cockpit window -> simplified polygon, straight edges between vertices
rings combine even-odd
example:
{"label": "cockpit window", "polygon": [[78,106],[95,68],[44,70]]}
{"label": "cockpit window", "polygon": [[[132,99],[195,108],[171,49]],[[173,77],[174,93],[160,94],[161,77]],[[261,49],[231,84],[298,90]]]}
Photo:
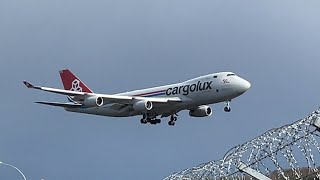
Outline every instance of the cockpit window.
{"label": "cockpit window", "polygon": [[227,76],[235,76],[235,74],[227,74]]}
{"label": "cockpit window", "polygon": [[212,78],[217,78],[219,76],[216,75]]}

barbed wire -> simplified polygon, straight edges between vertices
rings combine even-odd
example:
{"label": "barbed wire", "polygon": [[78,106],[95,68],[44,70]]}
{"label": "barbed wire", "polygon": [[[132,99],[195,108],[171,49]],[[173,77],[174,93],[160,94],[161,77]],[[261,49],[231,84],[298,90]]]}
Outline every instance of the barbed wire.
{"label": "barbed wire", "polygon": [[318,120],[320,123],[320,108],[307,116],[291,124],[272,129],[257,137],[241,145],[236,146],[228,151],[221,160],[211,161],[173,174],[165,178],[165,180],[224,180],[235,179],[244,180],[253,178],[244,173],[238,168],[240,163],[242,163],[254,170],[272,179],[283,179],[287,180],[292,179],[305,179],[312,176],[315,179],[320,179],[320,156],[320,147],[318,141],[320,134],[319,128],[314,125]]}

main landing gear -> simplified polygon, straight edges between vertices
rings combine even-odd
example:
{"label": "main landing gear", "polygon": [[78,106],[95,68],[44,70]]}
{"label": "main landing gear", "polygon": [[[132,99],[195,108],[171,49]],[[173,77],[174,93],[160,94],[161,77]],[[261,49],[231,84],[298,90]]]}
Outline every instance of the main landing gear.
{"label": "main landing gear", "polygon": [[231,111],[230,104],[231,101],[230,100],[226,102],[226,107],[224,109],[225,112],[230,112]]}
{"label": "main landing gear", "polygon": [[177,117],[175,115],[171,115],[170,120],[168,122],[169,127],[170,126],[174,126],[176,121],[177,121]]}
{"label": "main landing gear", "polygon": [[[140,119],[141,124],[145,124],[149,123],[154,125],[157,124],[161,123],[161,120],[156,118],[156,116],[154,115],[148,115],[144,114],[141,120]],[[177,117],[176,117],[177,115],[176,114],[172,114],[170,117],[170,121],[169,119],[168,124],[170,126],[174,126],[176,121],[177,121]]]}
{"label": "main landing gear", "polygon": [[141,120],[139,121],[143,124],[145,124],[149,123],[154,125],[157,124],[161,123],[161,120],[160,119],[156,119],[156,116],[152,117],[150,117],[144,114]]}

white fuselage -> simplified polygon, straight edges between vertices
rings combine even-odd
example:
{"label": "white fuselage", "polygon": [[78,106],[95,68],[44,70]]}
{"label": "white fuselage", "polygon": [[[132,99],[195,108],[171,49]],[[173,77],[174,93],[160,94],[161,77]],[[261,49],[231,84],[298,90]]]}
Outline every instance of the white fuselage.
{"label": "white fuselage", "polygon": [[[177,113],[182,110],[197,108],[198,106],[212,104],[231,100],[241,95],[251,87],[250,83],[244,79],[235,75],[231,72],[220,72],[199,77],[179,83],[156,87],[122,93],[116,94],[115,95],[145,97],[155,97],[159,98],[164,97],[179,97],[182,101],[179,103],[164,103],[160,104],[154,103],[152,108],[148,113],[150,114],[166,116]],[[99,107],[64,108],[68,111],[76,112],[107,116],[122,117],[146,114],[146,112],[135,111],[132,106],[114,103],[108,103]]]}

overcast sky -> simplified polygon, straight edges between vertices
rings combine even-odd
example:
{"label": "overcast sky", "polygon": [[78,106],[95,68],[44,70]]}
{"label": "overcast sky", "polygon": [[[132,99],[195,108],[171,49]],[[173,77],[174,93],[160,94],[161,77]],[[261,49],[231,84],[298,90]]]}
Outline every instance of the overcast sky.
{"label": "overcast sky", "polygon": [[[110,179],[114,180],[133,179],[162,179],[174,172],[212,160],[221,159],[227,150],[259,135],[272,128],[287,124],[304,117],[319,106],[320,24],[320,1],[239,0],[199,0],[111,0],[0,0],[0,78],[1,82],[0,161],[12,164],[20,168],[28,179],[65,180]],[[140,117],[116,118],[69,113],[60,108],[50,107],[32,103],[43,100],[66,102],[66,97],[27,89],[21,84],[24,79],[39,85],[62,88],[58,72],[62,68],[69,68],[75,73],[92,89],[96,92],[109,94],[178,82],[210,73],[222,71],[231,71],[251,82],[251,89],[231,103],[232,113],[223,112],[224,103],[212,105],[214,112],[213,116],[205,118],[190,118],[187,111],[180,112],[176,126],[168,127],[166,118],[160,125],[140,125]],[[19,174],[12,168],[0,166],[0,179],[19,179]]]}

